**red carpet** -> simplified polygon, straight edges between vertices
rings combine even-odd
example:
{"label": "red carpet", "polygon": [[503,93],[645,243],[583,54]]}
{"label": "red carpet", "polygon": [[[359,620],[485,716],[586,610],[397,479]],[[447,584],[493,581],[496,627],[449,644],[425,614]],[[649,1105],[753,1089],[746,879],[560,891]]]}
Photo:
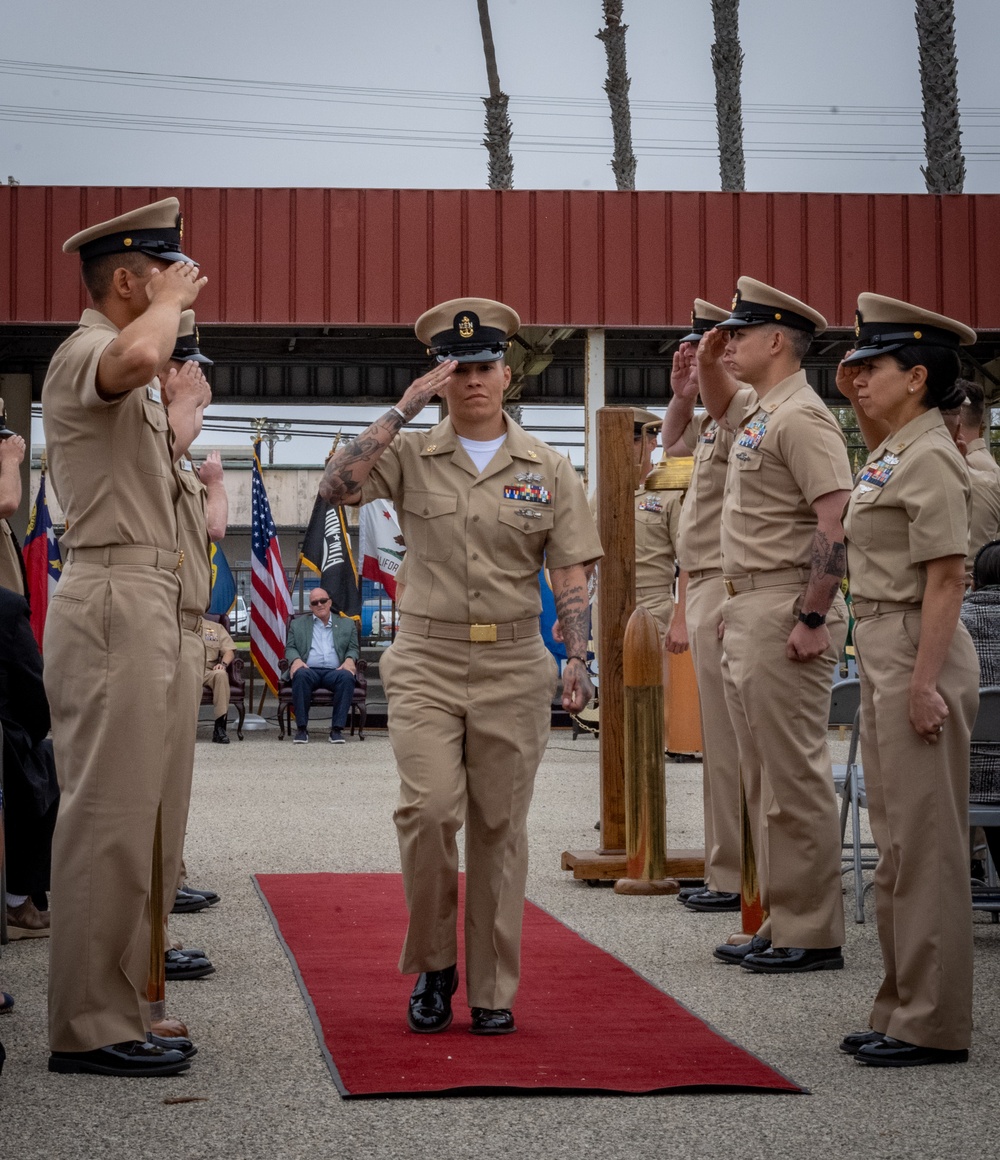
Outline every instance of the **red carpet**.
{"label": "red carpet", "polygon": [[383,874],[256,875],[257,884],[295,968],[337,1086],[344,1096],[590,1091],[616,1093],[646,1093],[698,1089],[752,1089],[796,1093],[804,1090],[727,1039],[615,958],[585,940],[533,904],[526,904],[520,989],[515,1009],[518,1033],[498,1038],[469,1035],[464,980],[454,998],[455,1022],[443,1034],[411,1034],[405,1023],[406,1002],[414,980],[395,969],[407,921],[400,876]]}

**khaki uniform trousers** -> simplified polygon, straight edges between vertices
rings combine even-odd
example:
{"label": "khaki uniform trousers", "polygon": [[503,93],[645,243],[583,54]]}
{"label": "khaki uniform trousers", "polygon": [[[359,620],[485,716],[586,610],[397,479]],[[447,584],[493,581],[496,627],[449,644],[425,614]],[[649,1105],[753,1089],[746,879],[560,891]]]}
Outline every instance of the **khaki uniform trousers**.
{"label": "khaki uniform trousers", "polygon": [[143,1039],[150,1022],[145,995],[150,943],[149,902],[151,860],[156,818],[167,773],[167,736],[170,724],[164,711],[180,663],[179,583],[175,573],[151,567],[70,562],[48,609],[44,643],[46,690],[51,709],[53,738],[61,795],[52,853],[49,1013],[51,1050],[81,1052],[123,1041]]}
{"label": "khaki uniform trousers", "polygon": [[388,727],[402,785],[395,815],[409,923],[399,965],[404,974],[443,969],[457,961],[457,831],[465,824],[465,931],[467,996],[470,1007],[511,1008],[519,982],[521,934],[528,855],[526,823],[536,772],[549,736],[556,666],[540,635],[516,641],[467,643],[400,632],[379,665],[388,700]]}
{"label": "khaki uniform trousers", "polygon": [[740,774],[738,746],[725,693],[723,643],[717,633],[727,592],[721,572],[715,575],[688,579],[686,625],[695,669],[700,706],[703,758],[703,782],[705,845],[705,881],[710,890],[740,894],[742,831],[740,817]]}
{"label": "khaki uniform trousers", "polygon": [[[202,686],[211,687],[213,700],[213,719],[228,716],[230,683],[228,670],[204,669],[204,646],[202,652],[202,667],[203,673]],[[201,693],[199,686],[198,701],[199,706]]]}
{"label": "khaki uniform trousers", "polygon": [[777,947],[830,948],[844,944],[840,828],[827,737],[833,671],[846,640],[847,616],[844,600],[838,595],[826,619],[832,643],[825,654],[808,663],[790,661],[785,654],[786,641],[797,620],[801,584],[755,589],[727,599],[723,607],[727,697],[736,737],[753,836],[762,907],[769,916],[759,932]]}
{"label": "khaki uniform trousers", "polygon": [[920,1046],[951,1050],[969,1048],[972,1022],[973,942],[968,843],[969,745],[978,705],[979,663],[966,627],[959,623],[936,685],[950,711],[938,743],[926,745],[909,725],[908,692],[919,639],[921,612],[889,612],[857,620],[854,634],[862,692],[861,747],[870,823],[880,857],[875,874],[876,915],[885,973],[869,1017],[872,1029]]}
{"label": "khaki uniform trousers", "polygon": [[645,589],[639,588],[636,593],[636,606],[645,606],[656,620],[662,643],[671,626],[674,610],[674,604],[672,593],[659,588],[653,589]]}
{"label": "khaki uniform trousers", "polygon": [[[190,803],[197,728],[203,676],[205,669],[205,645],[200,632],[183,629],[181,636],[181,657],[166,708],[168,731],[166,743],[169,776],[165,782],[162,809],[163,915],[170,915],[179,883],[183,881],[183,848]],[[228,703],[228,676],[225,695]]]}

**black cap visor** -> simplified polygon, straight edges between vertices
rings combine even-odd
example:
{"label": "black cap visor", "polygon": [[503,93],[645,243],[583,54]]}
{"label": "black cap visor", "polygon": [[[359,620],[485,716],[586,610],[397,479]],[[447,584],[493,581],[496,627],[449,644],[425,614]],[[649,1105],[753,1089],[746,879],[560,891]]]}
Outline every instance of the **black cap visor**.
{"label": "black cap visor", "polygon": [[470,349],[466,347],[433,347],[430,352],[439,364],[448,361],[456,361],[462,363],[482,363],[502,360],[508,344],[504,342],[484,348]]}

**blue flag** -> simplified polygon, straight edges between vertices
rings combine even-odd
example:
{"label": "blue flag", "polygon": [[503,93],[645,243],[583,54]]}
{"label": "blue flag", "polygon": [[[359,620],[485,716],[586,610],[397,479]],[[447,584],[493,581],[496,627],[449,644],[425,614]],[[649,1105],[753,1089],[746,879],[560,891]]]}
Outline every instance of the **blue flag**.
{"label": "blue flag", "polygon": [[213,541],[211,545],[211,560],[212,578],[211,599],[208,611],[214,614],[227,614],[235,603],[236,595],[236,585],[227,561],[221,546]]}

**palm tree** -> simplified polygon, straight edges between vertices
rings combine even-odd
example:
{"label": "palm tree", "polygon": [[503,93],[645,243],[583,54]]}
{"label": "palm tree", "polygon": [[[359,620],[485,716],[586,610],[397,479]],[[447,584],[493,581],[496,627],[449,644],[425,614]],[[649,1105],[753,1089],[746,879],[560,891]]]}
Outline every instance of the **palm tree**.
{"label": "palm tree", "polygon": [[512,127],[508,113],[508,96],[501,90],[500,85],[488,6],[488,0],[477,0],[490,95],[483,99],[486,110],[486,136],[483,142],[488,152],[488,184],[490,189],[513,189],[513,161],[510,149]]}
{"label": "palm tree", "polygon": [[915,13],[919,45],[919,66],[922,91],[926,165],[921,167],[927,191],[931,193],[961,193],[964,186],[965,162],[962,154],[957,73],[958,64],[954,36],[954,0],[917,0]]}
{"label": "palm tree", "polygon": [[716,104],[721,186],[723,191],[739,192],[745,190],[745,176],[741,92],[741,74],[744,57],[739,40],[739,0],[712,0],[715,42],[712,46],[711,56],[716,85]]}
{"label": "palm tree", "polygon": [[628,96],[630,83],[626,67],[625,35],[628,26],[622,23],[623,0],[603,0],[605,27],[595,35],[605,44],[608,64],[607,78],[604,87],[609,99],[614,143],[612,166],[618,190],[635,190],[636,159],[632,146],[630,105]]}

